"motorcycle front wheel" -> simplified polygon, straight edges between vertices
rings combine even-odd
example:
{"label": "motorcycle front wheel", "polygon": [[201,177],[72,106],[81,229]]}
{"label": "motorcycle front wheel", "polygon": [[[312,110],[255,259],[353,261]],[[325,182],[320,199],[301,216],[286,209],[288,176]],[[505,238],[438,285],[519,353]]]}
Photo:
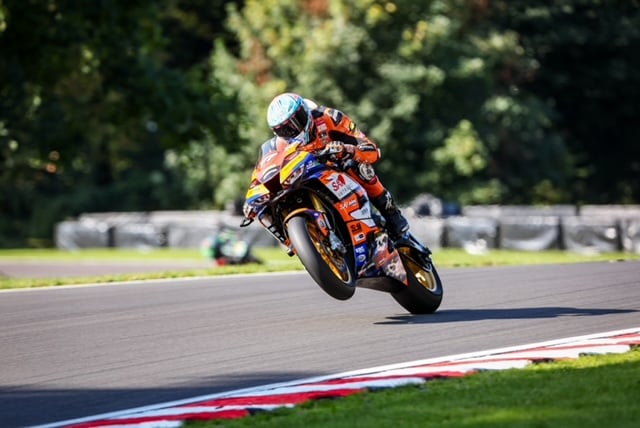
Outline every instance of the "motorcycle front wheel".
{"label": "motorcycle front wheel", "polygon": [[288,235],[299,259],[307,271],[317,284],[328,294],[332,297],[339,300],[347,300],[355,294],[355,279],[345,255],[331,248],[313,219],[303,216],[297,216],[290,219],[287,223]]}

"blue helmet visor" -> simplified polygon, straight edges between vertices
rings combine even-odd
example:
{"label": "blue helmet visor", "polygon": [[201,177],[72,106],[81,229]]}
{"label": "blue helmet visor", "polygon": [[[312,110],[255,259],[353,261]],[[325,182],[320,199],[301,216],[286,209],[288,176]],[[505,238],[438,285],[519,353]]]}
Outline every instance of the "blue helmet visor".
{"label": "blue helmet visor", "polygon": [[309,119],[308,114],[303,105],[300,105],[290,118],[281,124],[273,128],[274,134],[282,138],[290,139],[300,134],[306,127]]}

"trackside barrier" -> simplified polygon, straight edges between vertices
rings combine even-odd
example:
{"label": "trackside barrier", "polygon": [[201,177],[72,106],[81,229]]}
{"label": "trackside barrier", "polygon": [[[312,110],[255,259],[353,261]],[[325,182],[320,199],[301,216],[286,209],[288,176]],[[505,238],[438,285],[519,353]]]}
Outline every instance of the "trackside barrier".
{"label": "trackside barrier", "polygon": [[625,218],[620,221],[621,236],[622,246],[623,250],[627,252],[640,253],[640,218]]}
{"label": "trackside barrier", "polygon": [[89,220],[90,221],[74,220],[68,220],[56,224],[55,237],[56,247],[61,249],[72,250],[80,248],[96,248],[113,247],[112,234],[112,226],[106,222]]}
{"label": "trackside barrier", "polygon": [[562,218],[562,236],[566,249],[578,251],[586,249],[593,249],[602,252],[610,252],[622,250],[620,220],[615,218],[596,216],[573,216]]}
{"label": "trackside barrier", "polygon": [[557,249],[561,248],[561,237],[560,217],[548,215],[544,216],[537,215],[535,216],[511,216],[500,218],[498,221],[499,234],[498,245],[499,248],[516,250],[535,251]]}
{"label": "trackside barrier", "polygon": [[[622,251],[640,253],[640,205],[586,206],[579,208],[567,205],[540,207],[514,206],[469,206],[463,208],[461,214],[445,217],[419,215],[412,209],[404,209],[414,234],[431,248],[450,247],[478,251],[497,248],[532,251],[559,249],[574,251],[599,252]],[[73,220],[68,220],[57,224],[54,233],[56,246],[61,249],[112,247],[143,248],[165,247],[178,248],[199,248],[203,241],[223,227],[238,228],[242,218],[225,211],[158,211],[145,213],[86,213]],[[239,229],[243,239],[249,240],[257,247],[279,246],[278,242],[255,222],[247,228]]]}
{"label": "trackside barrier", "polygon": [[422,242],[428,242],[431,249],[441,248],[444,244],[445,219],[432,217],[420,217],[408,215],[406,216],[411,226],[412,233]]}
{"label": "trackside barrier", "polygon": [[498,219],[486,217],[469,217],[455,216],[445,219],[443,247],[465,247],[474,246],[480,249],[497,248]]}

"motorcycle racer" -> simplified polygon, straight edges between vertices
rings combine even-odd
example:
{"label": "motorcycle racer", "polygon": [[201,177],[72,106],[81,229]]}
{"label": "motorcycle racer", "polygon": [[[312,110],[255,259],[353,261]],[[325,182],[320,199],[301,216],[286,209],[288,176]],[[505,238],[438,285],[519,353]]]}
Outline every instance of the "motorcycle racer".
{"label": "motorcycle racer", "polygon": [[[279,138],[286,142],[301,141],[304,149],[311,152],[328,151],[345,167],[348,160],[351,164],[345,171],[367,191],[370,201],[385,219],[390,238],[396,240],[403,237],[409,229],[409,224],[394,201],[390,192],[383,186],[372,165],[380,159],[380,150],[356,125],[346,114],[337,109],[320,105],[295,93],[287,92],[276,96],[271,102],[267,111],[267,123],[276,136],[263,144],[266,145],[276,144]],[[251,212],[245,212],[245,216],[251,216]]]}

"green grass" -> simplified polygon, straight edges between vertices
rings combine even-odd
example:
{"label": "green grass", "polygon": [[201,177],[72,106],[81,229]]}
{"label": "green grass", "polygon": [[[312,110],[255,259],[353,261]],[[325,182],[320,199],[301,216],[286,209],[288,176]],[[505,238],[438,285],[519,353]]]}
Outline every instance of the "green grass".
{"label": "green grass", "polygon": [[[0,277],[0,289],[22,288],[93,283],[102,283],[151,279],[172,278],[286,271],[304,269],[299,261],[286,255],[285,251],[277,248],[257,248],[254,253],[266,263],[262,265],[255,265],[216,267],[197,269],[186,269],[148,273],[120,274],[95,277],[31,278],[14,278]],[[494,250],[482,255],[472,255],[460,249],[447,249],[435,250],[433,258],[438,268],[561,263],[572,263],[598,261],[640,260],[640,254],[622,253],[584,254],[561,251],[526,252]],[[203,257],[198,249],[158,249],[141,251],[137,250],[109,249],[85,249],[77,251],[66,251],[51,249],[19,249],[15,250],[0,250],[0,262],[7,261],[85,262],[94,261],[160,262],[169,260],[176,261],[203,261]]]}
{"label": "green grass", "polygon": [[195,249],[158,249],[140,250],[128,249],[96,248],[94,249],[82,249],[74,251],[70,251],[54,249],[0,249],[0,260],[43,261],[41,260],[60,261],[84,261],[107,260],[117,261],[121,260],[150,261],[175,260],[197,260],[200,256],[199,250]]}
{"label": "green grass", "polygon": [[426,428],[430,427],[447,428],[544,427],[579,428],[600,427],[633,428],[640,426],[640,349],[628,353],[603,356],[586,356],[575,360],[533,365],[524,369],[484,372],[460,378],[431,381],[421,386],[402,387],[384,391],[363,393],[334,400],[317,400],[289,409],[280,409],[234,420],[187,423],[189,428],[219,427],[234,428],[247,427],[310,428],[317,427],[346,428],[363,427]]}

